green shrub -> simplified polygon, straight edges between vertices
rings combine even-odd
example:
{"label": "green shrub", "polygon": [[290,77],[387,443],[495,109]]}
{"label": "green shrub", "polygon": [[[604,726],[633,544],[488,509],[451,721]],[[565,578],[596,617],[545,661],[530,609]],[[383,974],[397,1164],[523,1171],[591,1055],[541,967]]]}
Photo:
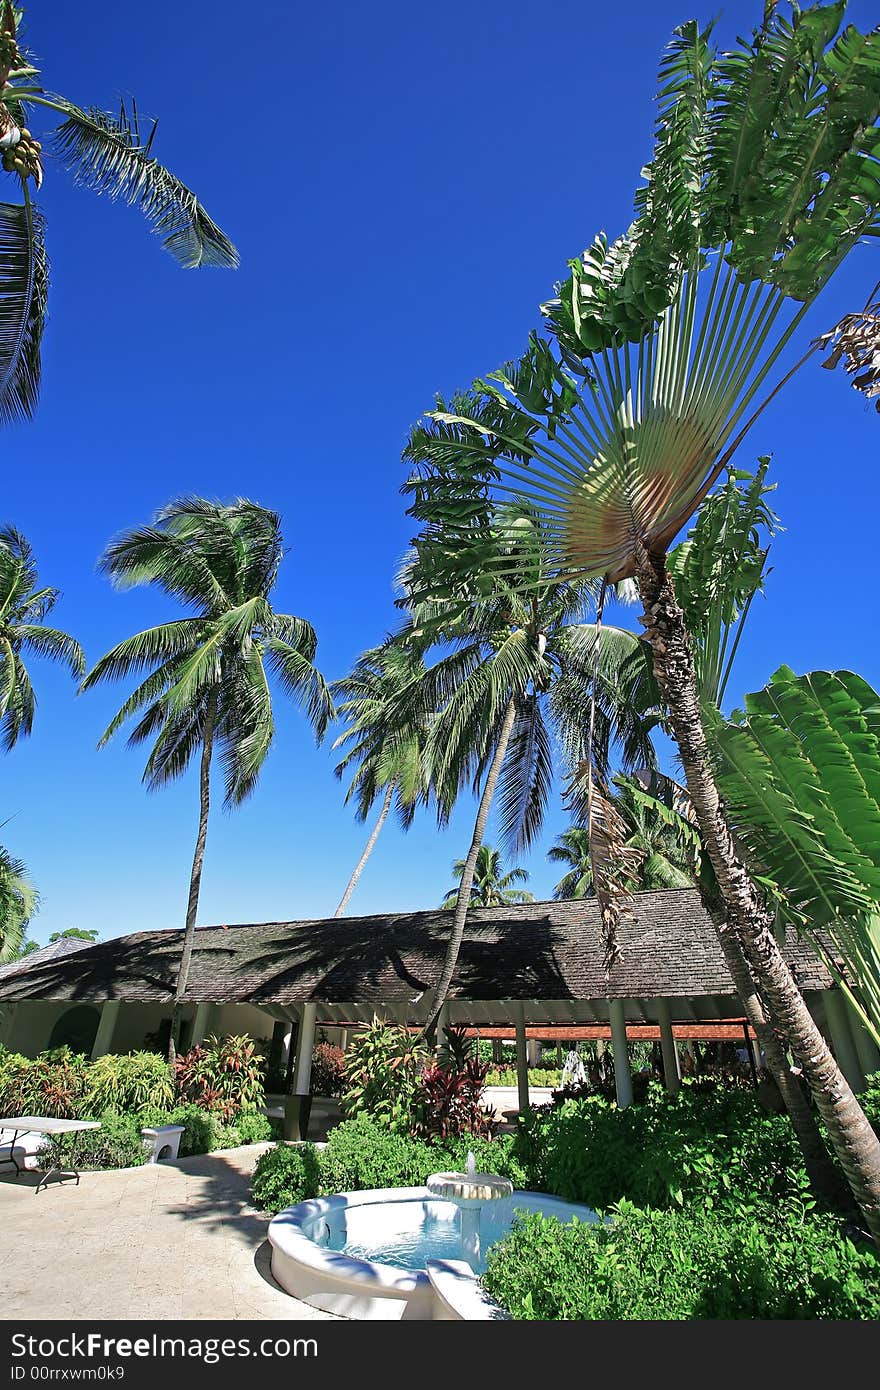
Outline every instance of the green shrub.
{"label": "green shrub", "polygon": [[495,1172],[507,1177],[519,1188],[526,1186],[526,1171],[516,1156],[514,1135],[505,1135],[490,1139],[467,1136],[443,1144],[416,1139],[392,1132],[368,1116],[363,1115],[338,1125],[329,1132],[327,1147],[321,1153],[321,1190],[327,1193],[402,1186],[421,1186],[433,1172],[464,1169],[469,1150],[474,1153],[478,1170]]}
{"label": "green shrub", "polygon": [[328,1136],[327,1148],[321,1152],[322,1189],[329,1193],[385,1187],[422,1185],[429,1174],[449,1166],[450,1154],[441,1146],[393,1132],[370,1116],[362,1114],[335,1127]]}
{"label": "green shrub", "polygon": [[85,1058],[63,1047],[43,1054],[32,1060],[18,1054],[6,1053],[0,1074],[0,1117],[20,1115],[39,1115],[54,1118],[76,1118],[81,1112],[89,1063]]}
{"label": "green shrub", "polygon": [[410,1122],[413,1098],[418,1086],[422,1068],[430,1058],[423,1046],[415,1042],[405,1027],[385,1023],[375,1017],[370,1026],[355,1035],[345,1056],[345,1079],[342,1097],[342,1110],[348,1118],[367,1115],[381,1121],[388,1129],[406,1133]]}
{"label": "green shrub", "polygon": [[[561,1083],[561,1069],[529,1068],[529,1085],[539,1087],[558,1087]],[[515,1067],[511,1068],[494,1068],[489,1071],[486,1077],[485,1085],[490,1086],[517,1087],[518,1083],[518,1074]]]}
{"label": "green shrub", "polygon": [[772,1200],[801,1190],[805,1181],[800,1152],[788,1117],[766,1115],[750,1092],[718,1085],[707,1088],[703,1084],[683,1086],[677,1098],[669,1097],[658,1085],[651,1086],[644,1104],[621,1109],[597,1096],[531,1112],[520,1124],[517,1137],[517,1153],[528,1174],[531,1187],[604,1210],[621,1199],[652,1207]]}
{"label": "green shrub", "polygon": [[873,1249],[853,1246],[834,1217],[819,1216],[790,1205],[774,1213],[769,1207],[757,1220],[745,1214],[693,1209],[687,1212],[642,1210],[621,1202],[610,1222],[591,1225],[532,1215],[517,1222],[511,1234],[489,1250],[484,1284],[491,1295],[518,1319],[655,1320],[763,1318],[800,1319],[876,1319],[880,1314],[880,1258]]}
{"label": "green shrub", "polygon": [[273,1129],[269,1118],[262,1112],[255,1111],[241,1114],[237,1120],[235,1127],[238,1131],[241,1144],[253,1144],[271,1140],[273,1136]]}
{"label": "green shrub", "polygon": [[167,1062],[153,1052],[141,1051],[122,1055],[108,1054],[98,1058],[88,1067],[84,1103],[86,1108],[98,1115],[108,1110],[139,1115],[144,1111],[170,1108],[174,1102],[174,1091]]}
{"label": "green shrub", "polygon": [[81,1170],[107,1170],[139,1166],[147,1162],[149,1151],[141,1134],[141,1120],[132,1115],[108,1111],[100,1116],[101,1129],[53,1136],[40,1149],[37,1156],[38,1167],[44,1171],[56,1166],[63,1170],[70,1167],[72,1162]]}
{"label": "green shrub", "polygon": [[256,1110],[264,1095],[262,1059],[257,1055],[253,1041],[245,1035],[219,1038],[210,1034],[204,1041],[176,1060],[176,1074],[177,1097],[182,1104],[193,1104],[216,1115],[227,1125],[233,1123],[240,1114]]}
{"label": "green shrub", "polygon": [[320,1189],[320,1170],[317,1152],[310,1143],[297,1146],[281,1144],[261,1155],[254,1172],[253,1189],[254,1201],[261,1208],[273,1214],[298,1202],[317,1196]]}

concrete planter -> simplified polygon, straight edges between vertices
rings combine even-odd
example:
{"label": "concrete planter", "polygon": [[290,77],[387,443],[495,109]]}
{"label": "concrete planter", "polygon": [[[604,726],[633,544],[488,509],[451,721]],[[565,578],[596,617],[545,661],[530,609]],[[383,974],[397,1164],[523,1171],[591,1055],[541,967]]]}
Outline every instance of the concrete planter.
{"label": "concrete planter", "polygon": [[177,1125],[164,1125],[166,1126],[146,1127],[142,1128],[141,1132],[146,1144],[150,1145],[151,1151],[148,1162],[155,1163],[162,1161],[173,1161],[178,1158],[180,1142],[185,1127]]}

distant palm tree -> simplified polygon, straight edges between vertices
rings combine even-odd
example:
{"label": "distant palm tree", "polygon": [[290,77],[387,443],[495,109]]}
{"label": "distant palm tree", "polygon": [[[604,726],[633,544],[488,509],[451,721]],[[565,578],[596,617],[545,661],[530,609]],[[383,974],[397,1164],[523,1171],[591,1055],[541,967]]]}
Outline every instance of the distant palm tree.
{"label": "distant palm tree", "polygon": [[29,130],[36,107],[62,119],[51,135],[53,161],[64,165],[77,182],[106,197],[138,206],[161,238],[163,246],[183,267],[216,266],[235,267],[239,262],[234,246],[209,216],[194,193],[157,161],[151,152],[157,123],[142,137],[135,103],[113,116],[92,107],[85,109],[43,88],[33,55],[19,44],[22,10],[5,0],[0,0],[0,166],[20,194],[21,202],[0,201],[0,281],[4,308],[0,321],[0,423],[33,416],[38,401],[41,370],[41,349],[49,284],[43,217],[32,200],[31,187],[39,189],[43,179],[42,146]]}
{"label": "distant palm tree", "polygon": [[430,721],[426,717],[399,718],[392,711],[407,687],[423,678],[425,669],[421,654],[403,641],[389,641],[360,655],[351,674],[335,682],[332,688],[340,716],[349,725],[335,741],[333,747],[348,749],[334,771],[341,778],[354,766],[355,770],[345,801],[355,800],[357,819],[363,823],[381,793],[383,798],[379,815],[334,915],[342,917],[394,802],[401,825],[408,830],[418,804],[427,802],[429,782],[426,775],[424,754]]}
{"label": "distant palm tree", "polygon": [[18,959],[25,945],[27,924],[39,906],[39,896],[28,878],[24,863],[10,855],[6,848],[0,847],[0,965]]}
{"label": "distant palm tree", "polygon": [[67,634],[44,625],[44,620],[60,597],[58,589],[38,586],[37,566],[28,542],[14,527],[0,527],[0,746],[9,751],[20,737],[31,734],[36,704],[34,692],[23,658],[24,653],[48,657],[66,665],[76,679],[81,678],[86,667],[80,644]]}
{"label": "distant palm tree", "polygon": [[555,887],[553,896],[556,900],[588,898],[594,895],[589,831],[585,827],[573,826],[559,836],[557,842],[547,853],[550,861],[569,865],[568,871]]}
{"label": "distant palm tree", "polygon": [[[528,881],[528,873],[519,866],[502,875],[500,851],[482,844],[478,851],[470,892],[469,907],[490,907],[532,902],[534,898],[530,892],[512,886]],[[440,906],[444,909],[454,909],[459,901],[460,886],[450,890]],[[457,860],[453,866],[453,873],[460,883],[466,869],[467,860]]]}
{"label": "distant palm tree", "polygon": [[200,818],[192,869],[182,952],[175,990],[169,1053],[173,1059],[194,939],[210,803],[210,772],[213,753],[218,749],[224,772],[226,806],[239,805],[254,789],[275,734],[268,674],[272,674],[284,691],[300,703],[320,742],[334,711],[329,688],[313,662],[318,639],[306,620],[274,612],[269,600],[283,553],[279,515],[242,498],[230,506],[193,497],[171,502],[157,514],[153,524],[125,533],[107,548],[100,565],[119,588],[151,583],[186,604],[191,615],[140,632],[106,653],[84,680],[83,688],[145,671],[149,672],[112,721],[100,741],[102,747],[129,718],[139,716],[128,741],[133,745],[153,740],[143,779],[151,790],[181,776],[200,752]]}

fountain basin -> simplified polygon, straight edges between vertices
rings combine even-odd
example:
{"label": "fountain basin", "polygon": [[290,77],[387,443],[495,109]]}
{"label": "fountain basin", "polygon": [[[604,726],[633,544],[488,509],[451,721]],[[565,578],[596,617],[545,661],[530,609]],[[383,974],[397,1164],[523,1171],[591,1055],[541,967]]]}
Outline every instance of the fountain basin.
{"label": "fountain basin", "polygon": [[[432,1284],[428,1271],[462,1259],[462,1212],[458,1204],[434,1197],[427,1186],[360,1191],[313,1199],[280,1212],[269,1225],[272,1275],[285,1291],[319,1309],[355,1319],[431,1319],[451,1316]],[[496,1200],[482,1210],[482,1252],[508,1232],[517,1212],[539,1212],[567,1221],[575,1217],[586,1222],[599,1220],[589,1208],[542,1193],[517,1191],[510,1196]],[[479,1288],[475,1274],[472,1278],[476,1295]]]}

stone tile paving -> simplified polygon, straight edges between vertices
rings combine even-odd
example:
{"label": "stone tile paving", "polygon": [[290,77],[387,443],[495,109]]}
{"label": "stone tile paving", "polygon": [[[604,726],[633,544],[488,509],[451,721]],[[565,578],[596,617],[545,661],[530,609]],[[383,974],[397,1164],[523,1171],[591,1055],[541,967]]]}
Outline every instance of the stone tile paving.
{"label": "stone tile paving", "polygon": [[0,1222],[6,1279],[3,1319],[327,1319],[331,1316],[291,1298],[275,1284],[269,1270],[268,1217],[250,1204],[250,1175],[264,1144],[169,1163],[149,1164],[135,1170],[83,1174],[78,1187],[71,1179],[35,1193],[36,1175],[28,1172],[16,1180],[0,1169]]}

